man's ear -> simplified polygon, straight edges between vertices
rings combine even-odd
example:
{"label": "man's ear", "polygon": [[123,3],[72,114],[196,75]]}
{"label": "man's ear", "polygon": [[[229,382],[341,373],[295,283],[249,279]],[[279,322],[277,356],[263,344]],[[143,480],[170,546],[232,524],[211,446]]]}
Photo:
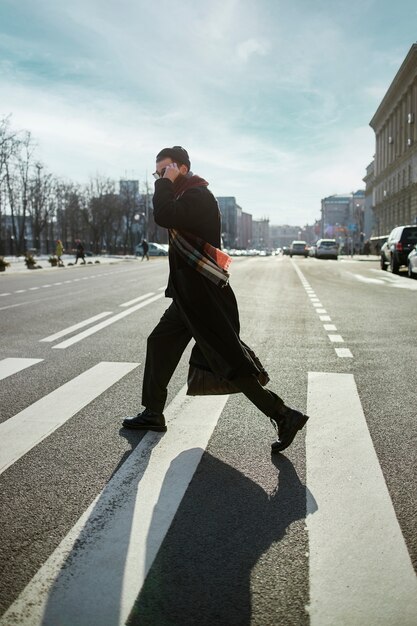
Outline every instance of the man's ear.
{"label": "man's ear", "polygon": [[188,169],[186,165],[182,164],[180,165],[179,166],[179,170],[182,175],[186,175],[188,173]]}

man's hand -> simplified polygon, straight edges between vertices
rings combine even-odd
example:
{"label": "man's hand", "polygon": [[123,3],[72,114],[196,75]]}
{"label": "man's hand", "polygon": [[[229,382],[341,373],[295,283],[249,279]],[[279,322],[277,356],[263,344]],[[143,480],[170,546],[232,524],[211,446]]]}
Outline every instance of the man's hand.
{"label": "man's hand", "polygon": [[167,178],[173,182],[174,182],[180,173],[179,169],[176,163],[171,163],[166,167],[165,172],[163,176],[163,178]]}

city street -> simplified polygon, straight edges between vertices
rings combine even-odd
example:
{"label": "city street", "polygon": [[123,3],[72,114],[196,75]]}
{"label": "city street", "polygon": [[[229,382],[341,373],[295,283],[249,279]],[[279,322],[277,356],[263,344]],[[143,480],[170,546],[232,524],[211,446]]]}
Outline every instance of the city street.
{"label": "city street", "polygon": [[336,261],[297,257],[234,257],[231,267],[231,283],[239,303],[242,339],[254,349],[271,377],[269,387],[312,418],[284,453],[270,456],[275,433],[270,423],[243,395],[194,397],[185,396],[190,344],[171,382],[166,411],[168,433],[140,433],[121,429],[122,418],[139,412],[147,337],[170,302],[163,296],[168,274],[168,258],[31,271],[0,274],[0,530],[0,626],[226,625],[411,626],[417,623],[417,486],[416,320],[417,280],[381,271],[377,260],[342,258]]}

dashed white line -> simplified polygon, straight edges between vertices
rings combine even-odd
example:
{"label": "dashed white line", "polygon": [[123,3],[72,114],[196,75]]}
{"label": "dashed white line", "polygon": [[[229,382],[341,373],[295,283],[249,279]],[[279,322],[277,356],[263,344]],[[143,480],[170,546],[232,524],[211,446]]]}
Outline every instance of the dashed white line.
{"label": "dashed white line", "polygon": [[344,341],[344,340],[341,335],[337,334],[329,334],[328,336],[331,342],[336,343],[343,343]]}
{"label": "dashed white line", "polygon": [[[306,291],[315,310],[319,316],[320,321],[325,322],[331,322],[331,317],[327,313],[326,309],[324,309],[322,304],[306,280],[303,274],[294,261],[292,261],[293,266],[303,286]],[[335,348],[335,352],[338,357],[345,358],[353,358],[351,351],[347,348]],[[333,344],[340,343],[344,343],[343,337],[339,334],[328,334],[328,338]],[[331,332],[337,330],[336,326],[332,324],[324,324],[324,329]]]}
{"label": "dashed white line", "polygon": [[353,358],[353,354],[351,353],[350,349],[346,348],[335,348],[335,351],[338,357],[343,358]]}
{"label": "dashed white line", "polygon": [[127,307],[138,302],[147,298],[154,295],[154,292],[150,292],[131,300],[126,302],[119,305],[121,307]]}
{"label": "dashed white line", "polygon": [[54,346],[53,349],[65,349],[70,346],[99,331],[104,328],[114,323],[147,305],[161,298],[165,294],[161,293],[150,298],[122,312],[115,315],[109,319],[105,320],[94,326]]}
{"label": "dashed white line", "polygon": [[82,328],[107,316],[113,312],[107,312],[107,311],[96,315],[83,321],[66,328],[54,334],[40,340],[40,342],[52,342],[64,336]]}

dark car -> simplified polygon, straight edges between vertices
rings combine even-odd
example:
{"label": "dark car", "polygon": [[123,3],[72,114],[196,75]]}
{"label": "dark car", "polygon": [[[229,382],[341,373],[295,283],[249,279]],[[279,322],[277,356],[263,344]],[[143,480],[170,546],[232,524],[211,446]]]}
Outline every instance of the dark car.
{"label": "dark car", "polygon": [[407,265],[408,275],[410,278],[414,278],[417,279],[417,243],[416,245],[409,254],[408,257],[408,261]]}
{"label": "dark car", "polygon": [[308,256],[308,249],[306,241],[296,240],[291,243],[289,254],[291,258],[294,255],[300,255],[306,257]]}
{"label": "dark car", "polygon": [[398,274],[400,267],[408,265],[408,256],[417,242],[417,225],[398,226],[392,230],[386,242],[382,247],[380,253],[380,261],[381,269],[385,271],[389,265],[393,274]]}

